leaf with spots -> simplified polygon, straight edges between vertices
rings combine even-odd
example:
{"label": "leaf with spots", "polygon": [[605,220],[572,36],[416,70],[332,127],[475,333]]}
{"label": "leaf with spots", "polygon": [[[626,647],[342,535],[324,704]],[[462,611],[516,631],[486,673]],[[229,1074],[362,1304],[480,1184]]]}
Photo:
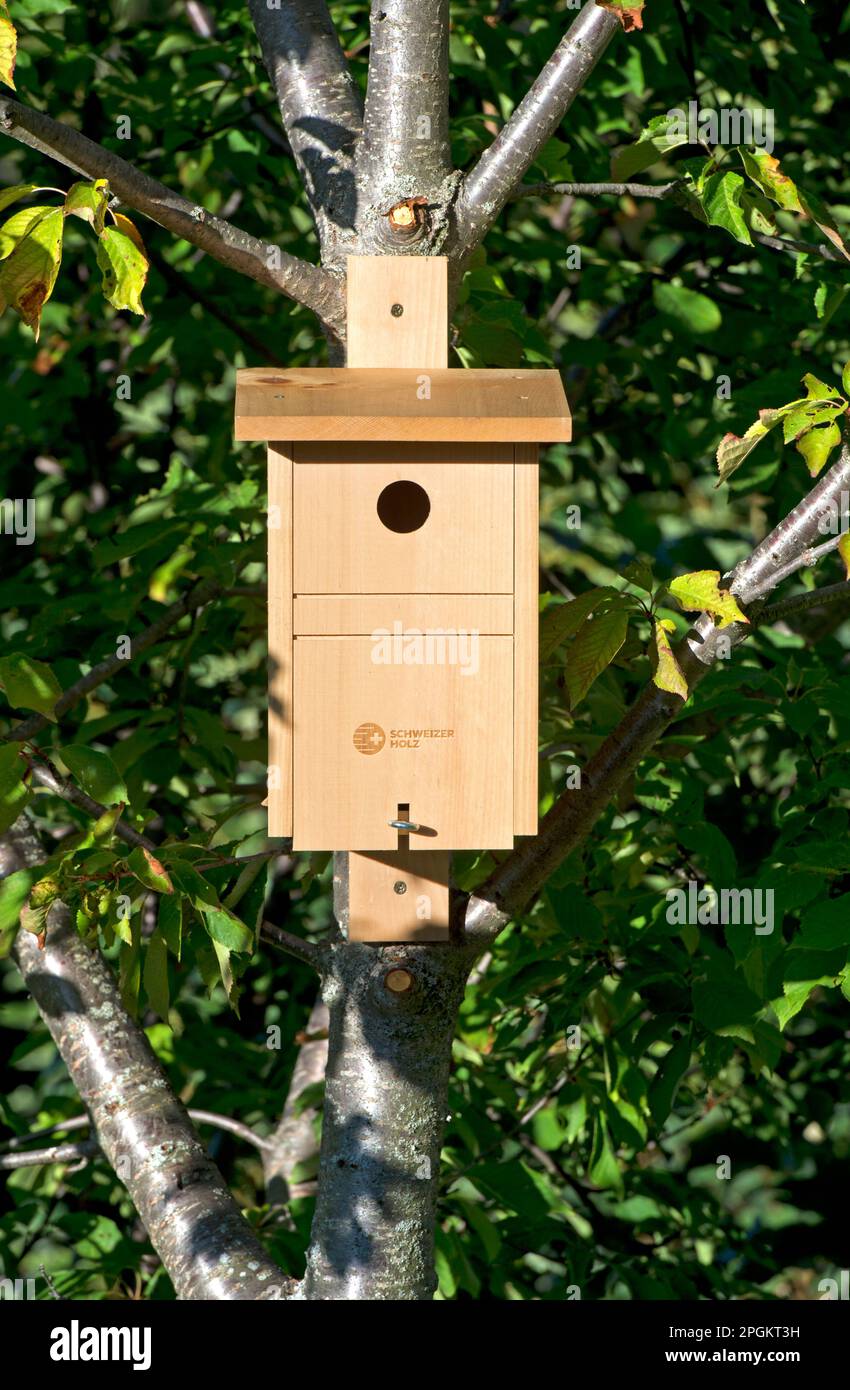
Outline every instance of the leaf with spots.
{"label": "leaf with spots", "polygon": [[117,310],[127,310],[140,315],[145,315],[141,295],[145,285],[149,264],[143,245],[137,231],[127,219],[119,215],[116,219],[116,225],[104,229],[98,242],[97,261],[103,275],[103,292],[108,302]]}
{"label": "leaf with spots", "polygon": [[61,263],[64,223],[63,209],[56,209],[35,223],[0,269],[0,294],[5,302],[17,311],[25,324],[33,329],[36,339],[39,335],[42,310],[52,293]]}

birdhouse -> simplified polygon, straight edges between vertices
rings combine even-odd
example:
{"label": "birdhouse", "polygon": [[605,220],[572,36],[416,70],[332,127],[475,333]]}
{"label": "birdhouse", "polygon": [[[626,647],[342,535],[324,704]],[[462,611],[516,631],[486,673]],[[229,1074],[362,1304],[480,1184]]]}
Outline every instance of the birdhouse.
{"label": "birdhouse", "polygon": [[[294,850],[347,850],[384,867],[387,892],[411,901],[383,905],[411,919],[389,933],[433,940],[447,931],[446,907],[417,927],[413,901],[434,896],[416,890],[445,882],[448,850],[506,848],[537,829],[538,444],[570,438],[570,416],[558,372],[543,370],[462,370],[434,364],[444,355],[447,314],[438,304],[446,263],[409,258],[355,258],[349,264],[349,360],[375,355],[396,365],[244,370],[237,373],[236,438],[269,444],[269,834],[292,837]],[[439,333],[424,332],[423,319],[439,323]],[[427,292],[426,276],[438,282],[437,294]]]}

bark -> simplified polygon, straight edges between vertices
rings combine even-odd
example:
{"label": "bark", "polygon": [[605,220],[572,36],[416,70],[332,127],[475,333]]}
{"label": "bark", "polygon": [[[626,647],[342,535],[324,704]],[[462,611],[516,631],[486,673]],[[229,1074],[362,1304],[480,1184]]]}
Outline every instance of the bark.
{"label": "bark", "polygon": [[588,0],[536,80],[507,123],[463,182],[457,206],[456,251],[462,262],[480,243],[543,146],[552,137],[620,26],[619,20],[592,0]]}
{"label": "bark", "polygon": [[324,0],[283,0],[279,8],[269,8],[265,0],[249,0],[249,7],[286,132],[315,217],[324,265],[344,269],[344,256],[356,247],[357,201],[353,161],[354,146],[361,128],[362,108],[359,92],[349,70]]}
{"label": "bark", "polygon": [[[452,1040],[465,981],[478,951],[463,944],[379,947],[367,944],[342,942],[331,948],[331,959],[323,980],[323,996],[329,1010],[330,1027],[319,1188],[305,1278],[295,1297],[316,1300],[425,1300],[434,1294],[434,1232],[441,1142],[445,1123]],[[385,982],[389,971],[408,971],[412,986],[404,993],[394,993]]]}
{"label": "bark", "polygon": [[[468,937],[486,947],[520,909],[527,904],[562,862],[585,838],[619,789],[683,707],[682,699],[651,684],[591,759],[583,773],[581,787],[562,793],[542,822],[538,836],[517,848],[470,898],[466,911],[465,928]],[[823,537],[821,521],[833,519],[850,489],[850,447],[845,446],[838,460],[808,494],[724,580],[744,607],[758,603],[799,566],[805,551]],[[720,632],[709,615],[703,615],[675,650],[690,691],[705,677],[718,657]],[[738,622],[721,630],[736,646],[748,638],[755,628]]]}
{"label": "bark", "polygon": [[296,1171],[313,1163],[320,1151],[315,1132],[321,1108],[314,1105],[301,1105],[302,1099],[309,1088],[324,1081],[328,1051],[327,1035],[329,1024],[328,1010],[323,1000],[319,998],[310,1013],[305,1029],[306,1037],[300,1046],[280,1122],[265,1144],[264,1157],[264,1171],[268,1201],[281,1206],[290,1200],[293,1184],[298,1185]]}
{"label": "bark", "polygon": [[[124,1011],[114,975],[102,956],[82,943],[63,908],[53,912],[45,950],[40,950],[33,934],[19,931],[13,954],[26,985],[39,1008],[92,1122],[92,1135],[123,1182],[181,1300],[251,1300],[285,1298],[290,1282],[268,1257],[233,1200],[218,1171],[206,1153],[181,1102],[176,1098],[144,1035]],[[40,844],[23,817],[0,843],[0,877],[44,860]]]}
{"label": "bark", "polygon": [[90,179],[105,178],[121,203],[151,218],[156,223],[202,249],[222,264],[311,308],[326,325],[336,329],[344,319],[343,295],[337,280],[325,270],[285,253],[206,211],[68,126],[5,96],[0,99],[0,131]]}
{"label": "bark", "polygon": [[[448,125],[449,70],[448,65],[449,0],[373,0],[370,19],[371,47],[362,139],[357,154],[359,254],[438,254],[448,237],[450,214],[459,179],[452,169]],[[393,210],[408,200],[419,200],[403,220],[393,215]]]}

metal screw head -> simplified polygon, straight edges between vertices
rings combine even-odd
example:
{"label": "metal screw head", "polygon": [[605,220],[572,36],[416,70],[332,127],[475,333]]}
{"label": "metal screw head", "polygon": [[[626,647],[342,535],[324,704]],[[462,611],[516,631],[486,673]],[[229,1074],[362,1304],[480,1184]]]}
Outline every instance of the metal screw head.
{"label": "metal screw head", "polygon": [[401,895],[407,892],[407,884],[403,881],[399,880],[394,883],[393,890],[396,894]]}
{"label": "metal screw head", "polygon": [[404,311],[403,306],[399,303],[394,303],[391,307],[391,315],[396,318],[401,317]]}

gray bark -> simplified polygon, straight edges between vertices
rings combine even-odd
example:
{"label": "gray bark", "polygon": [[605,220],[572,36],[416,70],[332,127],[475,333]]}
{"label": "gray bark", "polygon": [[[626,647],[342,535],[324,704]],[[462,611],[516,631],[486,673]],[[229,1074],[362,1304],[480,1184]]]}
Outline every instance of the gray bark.
{"label": "gray bark", "polygon": [[249,0],[249,7],[292,151],[299,169],[316,222],[324,265],[344,269],[343,256],[356,248],[357,198],[353,165],[354,147],[361,128],[362,106],[359,92],[349,70],[324,0],[283,0],[279,9],[270,9],[265,0]]}
{"label": "gray bark", "polygon": [[[459,179],[452,169],[448,125],[449,68],[448,63],[449,0],[373,0],[370,19],[371,47],[362,139],[357,151],[358,217],[358,250],[360,254],[438,254],[444,246],[449,232],[449,218]],[[390,213],[407,199],[418,199],[413,222],[400,224]]]}
{"label": "gray bark", "polygon": [[[465,982],[477,951],[463,944],[380,947],[345,941],[334,946],[322,993],[331,1015],[319,1188],[305,1279],[296,1297],[317,1300],[419,1300],[431,1298],[435,1287],[433,1245],[441,1143],[445,1123],[452,1040]],[[404,993],[393,993],[384,982],[390,969],[409,971],[413,986]]]}
{"label": "gray bark", "polygon": [[[113,973],[100,954],[82,943],[64,909],[53,910],[45,949],[40,951],[34,935],[20,930],[14,948],[15,962],[47,1025],[92,1122],[93,1135],[125,1186],[181,1300],[248,1300],[285,1298],[290,1283],[266,1254],[237,1207],[214,1164],[207,1155],[181,1102],[176,1098],[145,1037],[125,1012]],[[0,843],[0,877],[43,861],[41,845],[23,817]]]}
{"label": "gray bark", "polygon": [[507,123],[463,182],[457,209],[456,252],[462,261],[479,245],[533,161],[554,134],[572,103],[587,81],[598,61],[621,26],[615,15],[588,0],[536,80]]}
{"label": "gray bark", "polygon": [[301,1105],[302,1099],[309,1088],[322,1082],[325,1075],[328,1051],[327,1033],[329,1025],[328,1010],[323,1000],[319,998],[310,1013],[305,1030],[307,1038],[300,1046],[280,1122],[266,1142],[264,1152],[264,1175],[269,1203],[284,1205],[288,1201],[299,1181],[294,1176],[297,1170],[313,1163],[319,1152],[316,1131],[320,1110],[316,1105]]}

